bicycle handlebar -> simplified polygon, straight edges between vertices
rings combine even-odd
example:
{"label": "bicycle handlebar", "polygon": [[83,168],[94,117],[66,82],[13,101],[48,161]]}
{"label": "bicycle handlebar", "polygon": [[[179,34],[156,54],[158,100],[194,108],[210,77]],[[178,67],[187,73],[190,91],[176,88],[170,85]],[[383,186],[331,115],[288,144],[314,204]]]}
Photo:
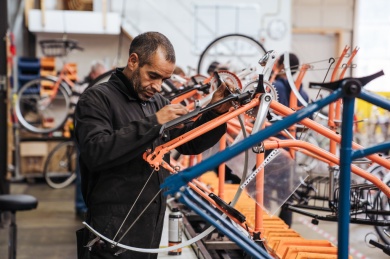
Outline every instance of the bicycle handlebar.
{"label": "bicycle handlebar", "polygon": [[352,96],[356,97],[360,92],[362,87],[364,86],[371,81],[383,75],[384,75],[384,73],[382,69],[381,71],[380,71],[376,73],[365,77],[357,78],[345,78],[337,81],[326,83],[311,83],[309,84],[309,88],[323,88],[327,90],[334,91],[341,87],[343,90],[347,95],[348,96]]}

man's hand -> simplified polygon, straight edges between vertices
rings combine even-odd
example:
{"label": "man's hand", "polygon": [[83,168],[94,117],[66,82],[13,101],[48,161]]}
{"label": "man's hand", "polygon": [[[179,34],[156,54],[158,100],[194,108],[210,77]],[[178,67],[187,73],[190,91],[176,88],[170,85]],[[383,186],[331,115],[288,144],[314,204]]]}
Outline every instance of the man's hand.
{"label": "man's hand", "polygon": [[157,120],[159,124],[164,124],[170,121],[188,113],[188,112],[187,108],[180,104],[169,104],[164,107],[157,112],[156,111]]}
{"label": "man's hand", "polygon": [[[232,92],[234,92],[234,85],[230,82],[222,82],[222,83],[218,88],[213,94],[213,96],[210,102],[210,104],[212,104],[222,99],[227,96]],[[232,102],[230,101],[228,102],[226,102],[214,108],[214,112],[219,113],[217,114],[222,114],[228,111],[232,106]],[[230,88],[230,92],[229,90]]]}

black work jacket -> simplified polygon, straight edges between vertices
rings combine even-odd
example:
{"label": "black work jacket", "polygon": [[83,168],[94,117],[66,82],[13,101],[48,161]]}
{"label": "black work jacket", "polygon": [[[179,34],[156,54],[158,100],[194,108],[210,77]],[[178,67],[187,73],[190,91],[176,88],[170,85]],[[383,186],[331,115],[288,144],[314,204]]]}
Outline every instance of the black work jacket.
{"label": "black work jacket", "polygon": [[[83,195],[88,208],[101,208],[105,210],[109,207],[115,209],[116,205],[132,205],[153,170],[142,156],[147,149],[151,149],[192,129],[218,116],[218,115],[211,111],[205,113],[194,122],[187,124],[184,128],[170,130],[166,139],[160,138],[159,133],[161,126],[157,121],[156,112],[170,102],[158,93],[148,101],[143,101],[138,98],[130,82],[124,75],[121,69],[117,69],[107,82],[88,88],[82,95],[77,105],[75,117],[75,130],[76,140],[80,153],[79,159],[81,171]],[[215,129],[177,148],[181,154],[196,154],[200,153],[216,144],[220,138],[226,131],[226,123]],[[160,167],[160,171],[154,172],[145,190],[137,203],[143,206],[148,203],[159,190],[162,182],[169,174],[165,169]],[[164,160],[169,161],[169,155],[165,155]]]}

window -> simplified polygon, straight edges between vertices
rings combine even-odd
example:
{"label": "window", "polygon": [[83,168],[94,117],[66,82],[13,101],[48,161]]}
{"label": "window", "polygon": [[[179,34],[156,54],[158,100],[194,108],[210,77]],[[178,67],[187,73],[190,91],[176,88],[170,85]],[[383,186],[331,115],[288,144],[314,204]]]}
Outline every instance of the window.
{"label": "window", "polygon": [[373,81],[367,85],[367,89],[377,92],[390,92],[390,54],[389,50],[390,42],[390,18],[389,13],[383,10],[390,10],[390,1],[386,0],[374,0],[370,1],[358,1],[356,25],[356,45],[360,48],[356,57],[357,63],[356,73],[355,76],[360,77],[369,75],[384,69],[385,75]]}

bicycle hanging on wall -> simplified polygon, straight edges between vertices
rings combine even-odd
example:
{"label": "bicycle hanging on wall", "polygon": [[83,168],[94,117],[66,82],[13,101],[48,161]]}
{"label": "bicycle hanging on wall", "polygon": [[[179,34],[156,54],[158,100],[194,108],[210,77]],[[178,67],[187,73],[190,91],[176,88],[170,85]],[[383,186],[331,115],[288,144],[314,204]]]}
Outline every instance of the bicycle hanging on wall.
{"label": "bicycle hanging on wall", "polygon": [[[22,126],[31,132],[36,133],[49,133],[58,129],[63,126],[69,114],[71,90],[74,84],[67,76],[75,73],[75,69],[64,60],[63,66],[59,73],[58,77],[52,76],[44,76],[30,81],[23,85],[17,93],[15,105],[15,110],[18,121]],[[73,50],[83,50],[76,41],[70,40],[42,40],[40,44],[43,54],[49,57],[65,57]]]}
{"label": "bicycle hanging on wall", "polygon": [[[17,121],[21,126],[32,133],[41,134],[49,134],[63,127],[70,115],[70,100],[72,93],[72,89],[75,83],[69,78],[75,78],[77,84],[77,78],[75,68],[65,60],[66,56],[73,50],[84,50],[79,46],[77,41],[65,39],[51,39],[49,40],[43,40],[39,42],[43,54],[47,57],[59,57],[63,58],[63,65],[57,76],[42,76],[27,82],[17,92],[14,104]],[[55,188],[62,188],[72,183],[76,177],[75,171],[76,167],[76,148],[73,140],[66,140],[65,142],[61,142],[51,150],[46,159],[43,170],[43,176],[50,187]]]}

